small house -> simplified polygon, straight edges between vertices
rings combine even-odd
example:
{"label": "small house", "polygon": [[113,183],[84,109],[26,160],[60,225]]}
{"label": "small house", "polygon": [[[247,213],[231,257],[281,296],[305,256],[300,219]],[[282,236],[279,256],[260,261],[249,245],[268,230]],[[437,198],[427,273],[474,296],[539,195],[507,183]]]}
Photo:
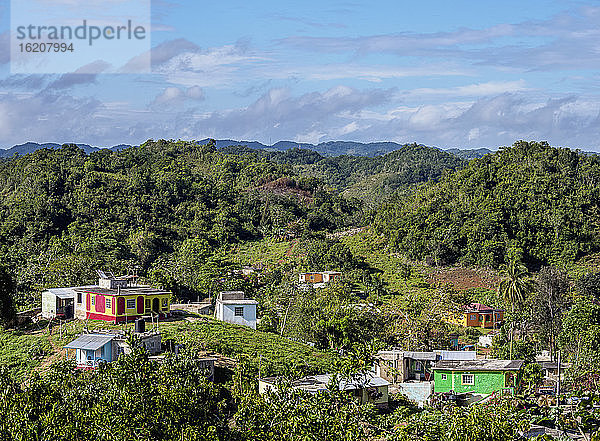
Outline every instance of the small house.
{"label": "small house", "polygon": [[95,369],[102,363],[108,363],[118,358],[118,352],[113,353],[113,341],[118,336],[110,334],[84,334],[63,347],[67,350],[67,358],[69,355],[69,349],[75,350],[76,367],[79,369]]}
{"label": "small house", "polygon": [[[388,390],[389,382],[371,372],[367,373],[356,374],[345,378],[338,378],[339,384],[338,383],[339,390],[349,392],[361,404],[370,403],[379,408],[388,408],[389,395]],[[328,386],[333,380],[334,376],[329,374],[307,376],[291,382],[290,386],[295,389],[301,390],[310,393],[320,393],[328,390]],[[282,381],[280,377],[266,377],[259,380],[259,392],[262,394],[270,390],[277,390],[278,384]]]}
{"label": "small house", "polygon": [[443,360],[476,360],[476,351],[458,351],[440,350],[425,352],[394,350],[379,351],[376,356],[376,371],[378,375],[390,382],[396,384],[411,381],[429,381],[433,380],[433,373],[432,366],[437,362]]}
{"label": "small house", "polygon": [[[118,359],[121,353],[129,353],[131,349],[128,345],[126,335],[122,332],[117,331],[114,333],[108,333],[96,332],[83,334],[73,341],[64,346],[68,358],[70,348],[75,351],[76,368],[80,369],[93,369],[97,367],[102,363],[109,363]],[[140,343],[147,351],[151,356],[161,352],[161,337],[160,333],[154,332],[147,332],[144,331],[133,334],[138,338]]]}
{"label": "small house", "polygon": [[215,317],[219,320],[246,326],[256,329],[257,321],[257,307],[258,303],[256,300],[246,298],[243,291],[229,291],[225,292],[220,292],[216,301],[215,313]]}
{"label": "small house", "polygon": [[377,353],[376,358],[375,372],[384,379],[391,383],[393,388],[422,407],[427,403],[433,391],[433,372],[432,368],[439,360],[476,360],[476,351],[458,351],[440,350],[425,352],[404,351],[395,349],[393,350],[381,351]]}
{"label": "small house", "polygon": [[305,285],[310,285],[316,288],[325,286],[327,284],[340,279],[342,275],[341,272],[335,271],[323,271],[321,272],[308,272],[299,274],[299,283]]}
{"label": "small house", "polygon": [[75,317],[82,319],[93,319],[109,321],[116,323],[131,321],[146,315],[151,315],[161,318],[169,317],[170,313],[171,292],[164,290],[156,289],[146,285],[139,285],[129,278],[125,277],[116,277],[99,271],[100,276],[98,286],[78,288],[72,288],[76,292],[75,309]]}
{"label": "small house", "polygon": [[74,306],[75,292],[70,288],[51,288],[53,289],[48,289],[42,292],[42,315],[44,318],[51,319],[58,317],[73,318],[74,314]]}
{"label": "small house", "polygon": [[540,384],[537,385],[535,390],[537,394],[545,394],[553,395],[556,391],[560,376],[560,381],[565,381],[565,371],[571,367],[571,363],[560,363],[560,369],[557,361],[544,360],[535,362],[540,365],[544,376]]}
{"label": "small house", "polygon": [[479,359],[481,360],[454,361],[446,360],[437,362],[433,368],[434,374],[434,393],[452,392],[456,394],[467,393],[486,395],[499,391],[508,390],[513,393],[519,387],[521,378],[521,370],[524,364],[524,360]]}
{"label": "small house", "polygon": [[448,313],[445,321],[467,327],[478,327],[496,329],[500,327],[504,319],[504,310],[487,306],[480,303],[470,303],[472,304],[462,306],[462,311],[455,313]]}

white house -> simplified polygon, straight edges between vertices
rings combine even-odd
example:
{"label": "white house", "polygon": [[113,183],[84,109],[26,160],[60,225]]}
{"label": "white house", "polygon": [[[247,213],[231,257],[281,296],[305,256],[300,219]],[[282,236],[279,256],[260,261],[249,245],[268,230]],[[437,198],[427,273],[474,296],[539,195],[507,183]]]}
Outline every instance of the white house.
{"label": "white house", "polygon": [[216,302],[215,315],[218,320],[248,326],[256,330],[257,318],[257,301],[252,299],[246,299],[243,291],[230,291],[226,292],[220,292]]}

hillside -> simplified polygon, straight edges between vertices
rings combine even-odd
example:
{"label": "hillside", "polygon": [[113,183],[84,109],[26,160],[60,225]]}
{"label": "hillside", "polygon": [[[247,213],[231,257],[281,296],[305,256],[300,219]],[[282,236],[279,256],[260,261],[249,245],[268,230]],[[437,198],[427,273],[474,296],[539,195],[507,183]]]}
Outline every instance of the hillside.
{"label": "hillside", "polygon": [[[291,371],[313,373],[329,369],[336,358],[332,354],[316,350],[306,345],[283,338],[275,334],[256,331],[245,327],[217,321],[210,317],[195,317],[191,315],[187,318],[175,317],[159,324],[163,341],[173,340],[195,350],[228,357],[235,360],[242,356],[256,372],[260,365],[263,375],[280,375]],[[56,325],[50,336],[44,321],[24,331],[0,331],[0,364],[22,380],[30,376],[34,370],[46,369],[51,363],[65,358],[66,354],[63,346],[73,340],[83,332],[85,326],[82,321],[67,322],[60,331]],[[91,320],[87,324],[89,332],[96,329],[111,330],[131,330],[132,324],[115,324]]]}
{"label": "hillside", "polygon": [[[208,281],[197,276],[192,269],[199,259],[206,264],[205,276],[219,278],[228,271],[226,259],[218,250],[228,244],[282,234],[294,234],[305,229],[310,231],[333,230],[358,223],[362,217],[360,203],[349,201],[326,190],[318,180],[298,177],[291,166],[259,159],[249,155],[228,156],[217,151],[213,145],[199,146],[192,143],[157,141],[115,152],[107,150],[87,154],[75,146],[65,146],[59,149],[44,149],[0,163],[0,263],[8,264],[16,275],[20,291],[30,296],[42,287],[85,283],[94,279],[96,268],[109,268],[123,273],[136,264],[152,281],[169,287],[180,296],[195,296]],[[288,182],[282,192],[275,182]]]}
{"label": "hillside", "polygon": [[353,155],[345,155],[326,157],[314,151],[296,148],[280,152],[253,149],[245,146],[234,146],[224,147],[220,151],[229,154],[251,154],[258,158],[292,166],[297,174],[308,177],[315,177],[337,191],[348,197],[355,197],[373,206],[388,198],[397,190],[406,190],[415,184],[439,180],[443,173],[461,169],[467,162],[441,150],[410,143],[390,153],[373,157]]}
{"label": "hillside", "polygon": [[507,252],[520,257],[533,269],[542,264],[571,262],[584,255],[599,250],[598,226],[600,222],[600,160],[596,157],[540,143],[518,142],[513,146],[471,161],[467,167],[453,174],[444,176],[439,183],[431,183],[412,194],[400,197],[380,209],[375,220],[375,229],[386,236],[391,250],[404,253],[415,259],[428,259],[437,264],[461,263],[496,267],[506,260]]}

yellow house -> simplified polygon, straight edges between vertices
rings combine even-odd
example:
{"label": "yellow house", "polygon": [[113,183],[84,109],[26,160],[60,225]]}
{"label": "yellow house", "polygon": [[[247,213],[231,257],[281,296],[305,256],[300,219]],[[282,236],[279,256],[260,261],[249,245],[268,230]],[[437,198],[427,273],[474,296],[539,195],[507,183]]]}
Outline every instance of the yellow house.
{"label": "yellow house", "polygon": [[451,312],[446,315],[445,319],[447,322],[466,327],[477,327],[490,328],[494,329],[499,327],[503,321],[504,315],[504,310],[494,308],[478,303],[472,303],[463,307],[463,311],[456,313]]}
{"label": "yellow house", "polygon": [[112,277],[114,278],[100,278],[98,286],[89,286],[74,288],[75,296],[75,316],[82,319],[94,319],[110,321],[116,323],[131,320],[146,315],[154,314],[161,319],[170,315],[171,292],[157,289],[144,285],[132,284],[130,279]]}

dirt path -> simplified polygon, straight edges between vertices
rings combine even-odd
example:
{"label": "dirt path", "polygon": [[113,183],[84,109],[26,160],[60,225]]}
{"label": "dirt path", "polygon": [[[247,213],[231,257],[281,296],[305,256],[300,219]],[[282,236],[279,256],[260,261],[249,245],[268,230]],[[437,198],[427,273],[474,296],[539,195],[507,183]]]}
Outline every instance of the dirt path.
{"label": "dirt path", "polygon": [[[43,360],[41,364],[34,370],[38,371],[46,371],[53,362],[64,358],[63,349],[56,346],[52,338],[52,333],[48,333],[47,337],[50,344],[53,352],[47,357]],[[44,332],[43,330],[40,332]]]}

